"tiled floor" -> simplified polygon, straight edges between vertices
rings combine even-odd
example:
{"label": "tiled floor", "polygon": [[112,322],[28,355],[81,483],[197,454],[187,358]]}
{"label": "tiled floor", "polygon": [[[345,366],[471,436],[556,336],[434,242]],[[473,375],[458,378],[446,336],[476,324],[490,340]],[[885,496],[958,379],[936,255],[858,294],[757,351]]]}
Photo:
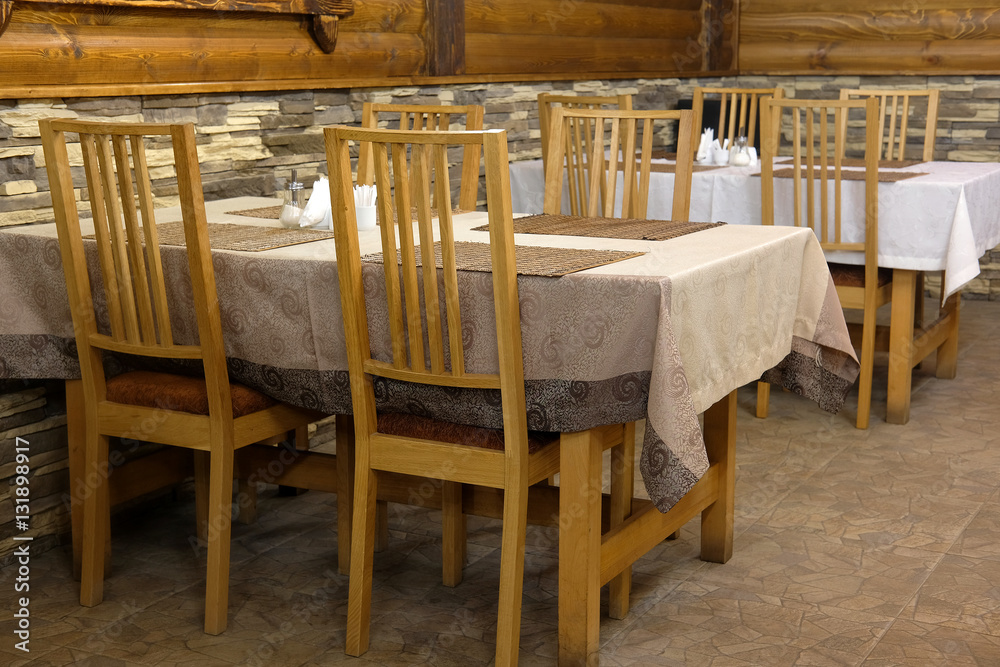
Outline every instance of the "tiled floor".
{"label": "tiled floor", "polygon": [[[1000,665],[1000,428],[1000,303],[971,302],[964,304],[959,378],[939,381],[923,370],[916,371],[911,422],[902,428],[883,422],[885,386],[877,387],[872,427],[864,432],[853,429],[853,402],[838,416],[827,415],[810,403],[780,391],[772,395],[771,417],[763,422],[752,417],[753,393],[741,391],[734,557],[724,566],[698,560],[698,523],[693,522],[636,564],[632,611],[623,622],[603,618],[601,662],[606,665]],[[202,633],[203,555],[189,545],[194,508],[189,491],[143,514],[114,522],[114,574],[107,580],[105,602],[90,610],[79,606],[66,550],[50,551],[31,560],[31,664],[321,665],[339,663],[398,665],[484,665],[492,658],[499,565],[499,522],[471,519],[465,581],[453,590],[440,585],[438,515],[429,511],[394,506],[390,513],[391,547],[376,557],[371,650],[360,660],[343,655],[347,578],[336,573],[335,504],[331,496],[313,492],[292,498],[275,496],[273,489],[262,494],[258,523],[234,528],[229,629],[215,638]],[[526,568],[520,662],[528,666],[556,663],[556,546],[552,530],[531,528]],[[14,650],[11,631],[0,632],[0,661],[21,665],[25,655]],[[15,572],[9,567],[0,576],[0,588],[10,600]]]}

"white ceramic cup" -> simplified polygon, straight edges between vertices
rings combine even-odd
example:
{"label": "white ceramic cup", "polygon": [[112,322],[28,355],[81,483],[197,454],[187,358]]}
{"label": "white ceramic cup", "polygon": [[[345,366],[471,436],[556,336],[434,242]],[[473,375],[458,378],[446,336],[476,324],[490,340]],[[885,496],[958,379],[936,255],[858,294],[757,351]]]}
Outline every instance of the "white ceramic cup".
{"label": "white ceramic cup", "polygon": [[357,227],[359,231],[364,231],[374,229],[376,226],[376,208],[373,204],[372,206],[356,206],[356,215]]}

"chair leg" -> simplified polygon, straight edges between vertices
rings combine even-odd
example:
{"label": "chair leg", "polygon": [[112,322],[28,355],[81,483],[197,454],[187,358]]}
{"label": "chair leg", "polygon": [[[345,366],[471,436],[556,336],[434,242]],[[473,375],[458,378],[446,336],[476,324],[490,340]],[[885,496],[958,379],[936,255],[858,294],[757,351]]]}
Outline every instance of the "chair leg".
{"label": "chair leg", "polygon": [[350,571],[351,541],[353,513],[353,497],[355,485],[355,434],[353,417],[349,415],[337,415],[335,419],[336,441],[337,497],[338,527],[338,567],[340,574],[348,575]]}
{"label": "chair leg", "polygon": [[770,387],[770,383],[758,381],[757,386],[756,417],[762,419],[768,418]]}
{"label": "chair leg", "polygon": [[442,581],[444,585],[452,587],[457,586],[462,580],[464,560],[464,545],[466,541],[466,517],[463,512],[462,501],[462,483],[443,481],[442,486],[442,534],[443,538],[442,559]]}
{"label": "chair leg", "polygon": [[877,309],[871,305],[866,305],[863,317],[862,344],[861,349],[860,362],[859,393],[856,428],[861,429],[867,429],[869,424],[871,405],[874,354],[875,350],[876,317]]}
{"label": "chair leg", "polygon": [[102,603],[103,598],[103,584],[105,568],[105,547],[109,522],[110,509],[108,493],[108,436],[98,435],[95,428],[88,428],[86,439],[84,465],[84,479],[87,484],[84,499],[83,513],[81,567],[81,583],[80,604],[89,607]]}
{"label": "chair leg", "polygon": [[377,477],[370,469],[366,469],[355,477],[354,512],[351,546],[350,573],[345,651],[348,655],[359,656],[368,650],[371,609],[371,598],[373,559],[376,525],[375,515],[376,509]]}
{"label": "chair leg", "polygon": [[201,545],[207,545],[209,537],[209,517],[210,477],[211,466],[210,453],[203,451],[194,451],[194,480],[196,523],[196,537]]}
{"label": "chair leg", "polygon": [[[636,436],[635,423],[631,422],[623,426],[623,442],[611,449],[611,494],[610,527],[613,528],[621,524],[631,513],[631,506],[634,489],[635,440]],[[630,565],[609,581],[609,617],[622,620],[628,614],[630,603],[630,594],[632,569]]]}
{"label": "chair leg", "polygon": [[[498,607],[497,641],[495,663],[496,667],[516,666],[518,662],[523,583],[523,578],[527,516],[527,484],[522,473],[521,483],[508,483],[504,490],[504,499],[499,602]],[[508,474],[508,479],[520,473]]]}
{"label": "chair leg", "polygon": [[232,508],[233,462],[233,446],[231,441],[226,443],[215,443],[211,453],[209,492],[208,548],[205,611],[205,633],[213,635],[221,634],[227,627]]}

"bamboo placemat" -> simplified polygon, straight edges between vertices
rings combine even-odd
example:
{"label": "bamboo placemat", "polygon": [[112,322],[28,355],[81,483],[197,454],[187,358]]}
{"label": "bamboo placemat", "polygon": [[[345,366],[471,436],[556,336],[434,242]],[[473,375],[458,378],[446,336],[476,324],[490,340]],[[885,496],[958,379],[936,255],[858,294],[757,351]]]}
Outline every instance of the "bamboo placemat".
{"label": "bamboo placemat", "polygon": [[[539,214],[514,219],[513,228],[515,233],[560,235],[588,237],[659,241],[673,238],[723,225],[723,222],[707,223],[638,219],[624,219],[547,214]],[[473,231],[488,231],[488,224],[473,228]]]}
{"label": "bamboo placemat", "polygon": [[[651,163],[650,168],[650,172],[667,173],[676,173],[676,163]],[[726,165],[705,165],[696,163],[692,165],[692,172],[703,172],[722,168]],[[625,165],[619,164],[619,171],[623,171]]]}
{"label": "bamboo placemat", "polygon": [[237,215],[247,217],[270,219],[279,220],[280,211],[283,205],[277,205],[264,207],[230,211],[224,213],[231,215]]}
{"label": "bamboo placemat", "polygon": [[[266,219],[278,219],[282,205],[273,206],[240,210],[228,211],[225,214]],[[468,212],[458,208],[454,208],[451,212],[455,215]],[[433,218],[438,218],[438,209],[431,207],[431,214]],[[417,220],[417,209],[415,206],[411,208],[413,220]],[[394,210],[394,223],[397,217]]]}
{"label": "bamboo placemat", "polygon": [[[878,173],[878,178],[879,182],[895,182],[919,176],[928,175],[925,172],[882,171],[881,169]],[[865,180],[865,171],[861,170],[841,170],[841,176],[842,180],[846,180],[861,181]],[[793,166],[788,168],[778,169],[774,170],[773,174],[775,178],[793,178],[795,175],[795,170]],[[827,177],[833,181],[835,171],[832,169],[827,169]],[[814,178],[820,178],[820,169],[814,169]],[[805,178],[805,171],[803,168],[801,177]],[[761,176],[757,173],[752,176]]]}
{"label": "bamboo placemat", "polygon": [[[643,255],[645,252],[544,247],[538,246],[515,246],[515,257],[518,275],[525,275],[551,277],[557,277],[583,270]],[[491,271],[490,245],[486,243],[464,242],[454,242],[457,270],[487,272]],[[363,256],[362,262],[383,263],[383,256],[381,252]],[[436,267],[442,268],[443,264],[439,242],[434,243]],[[419,247],[415,249],[417,266],[423,265]],[[401,259],[397,253],[397,261],[401,264]]]}
{"label": "bamboo placemat", "polygon": [[[897,169],[909,167],[926,163],[922,160],[912,159],[892,159],[890,160],[880,160],[878,164],[880,169]],[[865,167],[866,165],[864,158],[850,158],[846,157],[842,159],[842,166],[849,167]],[[792,161],[793,157],[783,157],[775,160],[775,163],[787,163]]]}
{"label": "bamboo placemat", "polygon": [[[266,227],[228,223],[207,223],[210,247],[215,250],[261,251],[303,243],[334,238],[333,232],[320,230]],[[183,222],[168,222],[156,225],[160,245],[186,246]],[[94,238],[93,234],[86,238]]]}

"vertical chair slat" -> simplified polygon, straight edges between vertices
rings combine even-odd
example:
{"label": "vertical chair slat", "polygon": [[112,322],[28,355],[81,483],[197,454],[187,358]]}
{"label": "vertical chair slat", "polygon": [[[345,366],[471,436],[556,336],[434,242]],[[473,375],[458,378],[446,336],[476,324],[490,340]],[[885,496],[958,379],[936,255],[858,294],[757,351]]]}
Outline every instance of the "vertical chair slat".
{"label": "vertical chair slat", "polygon": [[[650,183],[652,145],[654,129],[652,119],[644,119],[643,124],[643,132],[641,154],[640,179],[638,195],[638,199],[635,205],[635,218],[645,219],[647,215]],[[682,134],[683,128],[678,128],[678,145]],[[681,164],[687,161],[679,159],[677,167],[679,170]],[[680,145],[678,147],[678,155],[683,155]],[[675,174],[675,180],[680,176]]]}
{"label": "vertical chair slat", "polygon": [[[399,265],[392,259],[397,255],[396,234],[397,225],[393,225],[394,213],[391,191],[377,197],[377,203],[381,220],[380,229],[383,251],[383,269],[389,313],[390,332],[394,367],[403,368],[407,366],[407,353],[403,320],[404,311],[401,291]],[[374,183],[385,184],[390,182],[389,155],[389,145],[381,143],[367,143],[373,159],[372,170]],[[347,205],[350,211],[356,210],[352,191],[348,197],[349,201]]]}
{"label": "vertical chair slat", "polygon": [[98,139],[97,154],[108,219],[109,237],[117,275],[122,317],[125,327],[125,336],[127,341],[133,343],[141,342],[137,315],[126,241],[122,224],[122,210],[116,176],[114,169],[110,137],[103,136]]}
{"label": "vertical chair slat", "polygon": [[159,341],[161,345],[172,345],[173,343],[162,265],[159,249],[158,234],[156,227],[150,182],[144,144],[140,136],[131,136],[131,142],[136,185],[146,244],[146,254],[148,262],[157,329],[159,333]]}
{"label": "vertical chair slat", "polygon": [[[835,164],[834,199],[838,203],[835,209],[834,232],[834,237],[837,243],[841,241],[841,222],[842,218],[841,214],[842,208],[839,203],[841,199],[842,168],[843,152],[842,146],[844,142],[843,136],[847,132],[841,131],[835,139],[835,143],[840,147],[835,147],[834,158]],[[846,127],[847,114],[845,109],[835,108],[835,127],[842,128]]]}
{"label": "vertical chair slat", "polygon": [[[614,217],[614,209],[617,196],[617,175],[619,169],[621,132],[620,119],[611,119],[611,154],[607,162],[607,170],[604,181],[606,187],[603,193],[603,216],[608,217]],[[593,158],[601,160],[601,164],[605,164],[604,155],[599,155],[596,150]],[[601,118],[599,125],[603,134],[605,119]],[[595,146],[598,143],[595,136]]]}
{"label": "vertical chair slat", "polygon": [[[430,207],[432,167],[429,151],[430,147],[414,145],[411,150],[411,183],[414,188],[421,256],[421,272],[423,280],[424,310],[426,317],[426,326],[430,367],[433,373],[444,373],[444,343],[442,329],[433,233],[432,215]],[[447,183],[447,172],[434,174],[434,181],[439,184],[442,179]],[[442,238],[442,248],[446,241]],[[414,342],[411,338],[411,347]]]}
{"label": "vertical chair slat", "polygon": [[[463,332],[459,304],[459,295],[457,281],[457,262],[454,249],[454,232],[450,202],[450,188],[443,185],[439,177],[436,183],[438,199],[447,203],[439,209],[439,221],[445,294],[445,312],[448,331],[449,353],[452,375],[461,376],[465,374]],[[435,170],[437,174],[448,173],[447,152],[445,146],[436,146],[434,153]]]}
{"label": "vertical chair slat", "polygon": [[121,299],[110,237],[108,217],[108,207],[104,200],[105,194],[98,157],[98,137],[92,134],[80,134],[80,140],[86,178],[88,185],[98,253],[112,337],[120,342],[127,338],[121,304]]}
{"label": "vertical chair slat", "polygon": [[[886,159],[894,159],[897,133],[896,134],[897,118],[898,96],[893,95],[888,99],[891,99],[891,106],[887,103],[890,124],[888,134],[886,151],[885,155]],[[900,138],[900,144],[902,144],[902,138]],[[903,157],[900,154],[900,159]]]}
{"label": "vertical chair slat", "polygon": [[794,223],[797,227],[802,225],[802,186],[801,181],[802,177],[801,160],[801,114],[799,109],[793,109],[793,116],[793,189],[794,215]]}
{"label": "vertical chair slat", "polygon": [[[828,152],[829,148],[828,137],[829,130],[828,117],[828,111],[825,107],[820,110],[819,132],[820,190],[821,234],[823,239],[829,239],[829,206],[830,200],[828,188]],[[839,208],[839,201],[835,201],[834,205]]]}
{"label": "vertical chair slat", "polygon": [[154,323],[147,271],[142,242],[142,234],[139,228],[135,198],[135,187],[130,163],[127,138],[123,135],[116,135],[113,139],[113,147],[117,169],[126,236],[127,248],[132,270],[132,285],[136,300],[140,339],[146,342],[155,342],[157,337]]}
{"label": "vertical chair slat", "polygon": [[[604,157],[603,140],[599,140],[595,137],[589,155],[591,165],[588,191],[589,195],[585,215],[592,217],[599,216],[599,202],[595,194],[605,187],[606,179],[604,172],[606,163]],[[603,119],[597,119],[601,122],[594,122],[595,133],[599,132],[602,139],[604,134]]]}
{"label": "vertical chair slat", "polygon": [[907,136],[909,107],[909,96],[901,96],[900,126],[899,133],[900,140],[898,146],[898,159],[902,160],[905,159],[905,137]]}
{"label": "vertical chair slat", "polygon": [[806,150],[807,204],[807,221],[808,225],[811,229],[815,229],[816,225],[815,220],[815,154],[815,119],[814,110],[810,108],[806,114]]}
{"label": "vertical chair slat", "polygon": [[397,222],[402,260],[402,273],[403,301],[405,305],[405,319],[409,336],[408,344],[410,368],[421,371],[426,368],[423,343],[423,330],[420,313],[417,271],[415,260],[415,246],[411,208],[411,185],[409,177],[405,145],[392,144],[392,156]]}

